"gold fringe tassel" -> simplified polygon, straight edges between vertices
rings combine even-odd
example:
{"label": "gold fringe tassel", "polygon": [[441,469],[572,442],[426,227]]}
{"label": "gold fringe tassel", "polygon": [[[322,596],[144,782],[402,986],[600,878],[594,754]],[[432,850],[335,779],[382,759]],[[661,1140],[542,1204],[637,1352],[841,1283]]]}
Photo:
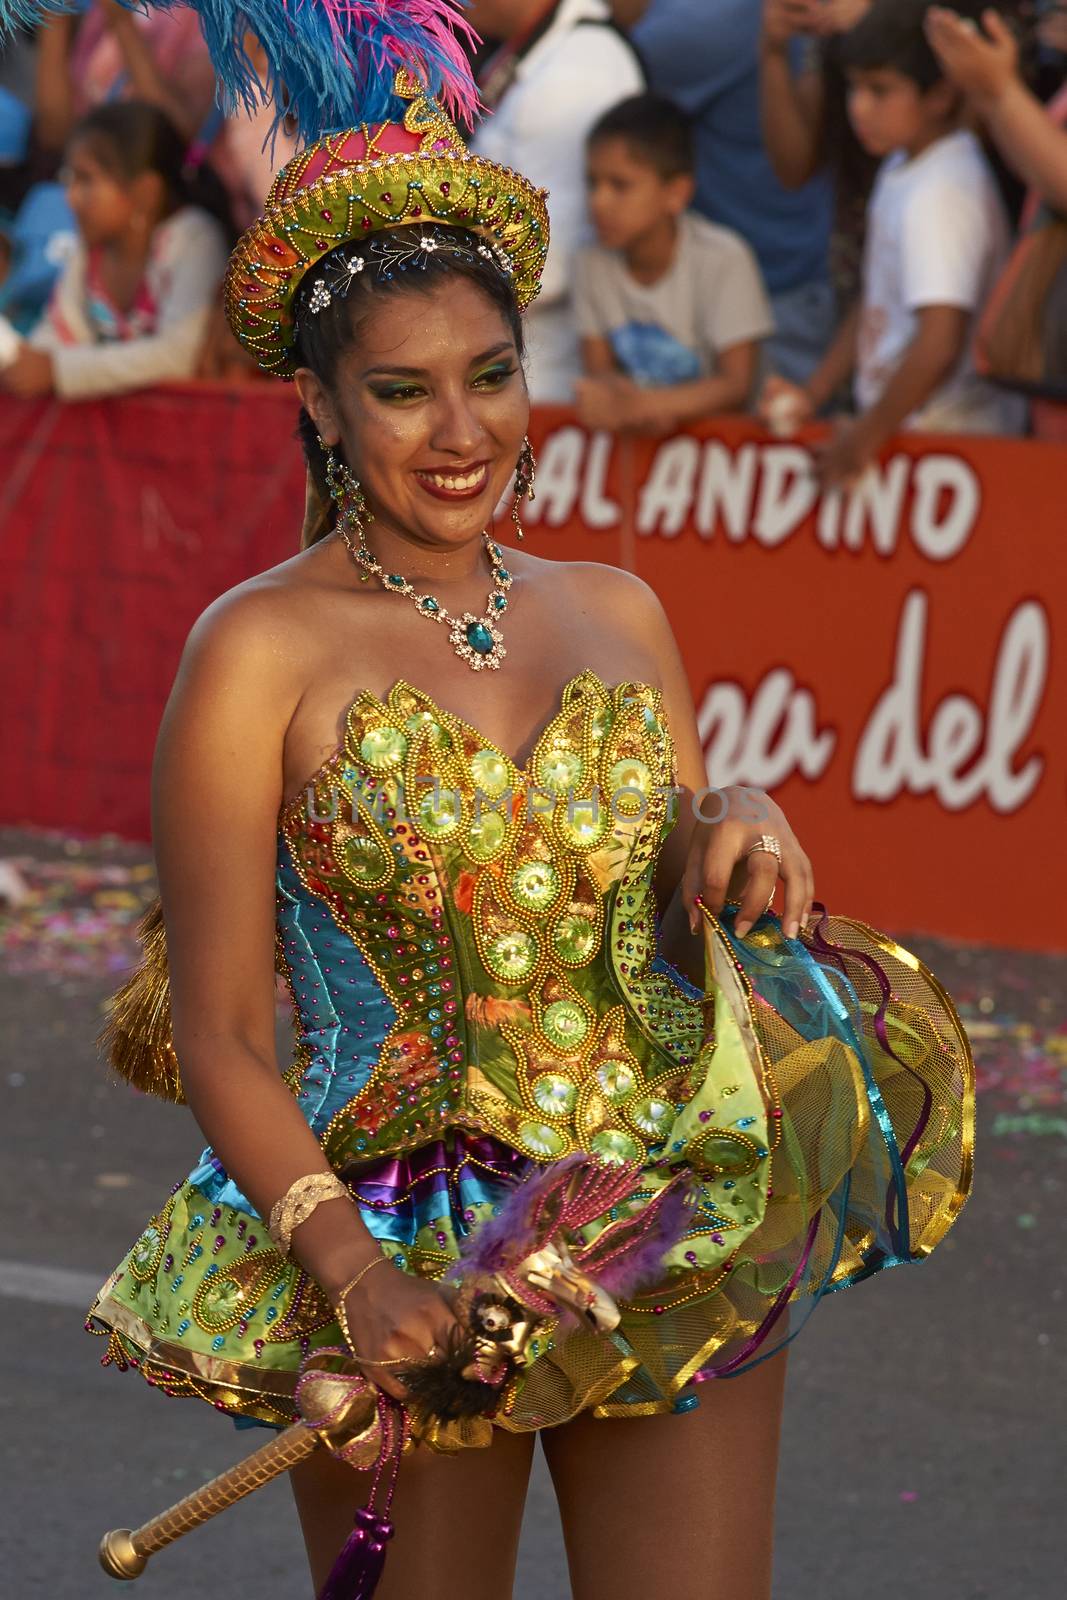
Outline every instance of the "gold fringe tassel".
{"label": "gold fringe tassel", "polygon": [[141,918],[137,930],[142,947],[142,960],[108,1003],[108,1018],[97,1040],[115,1073],[143,1092],[180,1104],[186,1104],[173,1042],[169,979],[165,928],[161,903],[157,896]]}

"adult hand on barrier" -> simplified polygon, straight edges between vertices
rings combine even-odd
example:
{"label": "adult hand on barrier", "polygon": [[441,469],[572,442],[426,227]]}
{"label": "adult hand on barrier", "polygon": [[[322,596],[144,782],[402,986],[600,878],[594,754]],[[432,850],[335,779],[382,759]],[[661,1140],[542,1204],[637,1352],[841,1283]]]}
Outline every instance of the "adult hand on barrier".
{"label": "adult hand on barrier", "polygon": [[643,389],[622,373],[579,379],[575,385],[575,405],[580,420],[586,428],[618,432],[638,432],[664,435],[674,430],[676,419],[669,414],[669,391]]}
{"label": "adult hand on barrier", "polygon": [[876,448],[865,425],[865,418],[838,418],[829,439],[812,444],[816,472],[823,492],[835,489],[847,490],[856,484],[875,458]]}
{"label": "adult hand on barrier", "polygon": [[778,437],[789,437],[814,416],[814,405],[811,397],[806,389],[776,374],[770,374],[763,384],[757,404],[757,414],[766,427]]}

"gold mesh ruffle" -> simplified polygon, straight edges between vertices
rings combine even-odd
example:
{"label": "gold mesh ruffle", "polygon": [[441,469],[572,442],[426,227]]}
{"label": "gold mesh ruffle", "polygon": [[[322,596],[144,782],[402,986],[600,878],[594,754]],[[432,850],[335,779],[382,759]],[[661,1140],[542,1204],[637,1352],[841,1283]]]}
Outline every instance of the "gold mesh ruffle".
{"label": "gold mesh ruffle", "polygon": [[[516,1433],[560,1424],[586,1408],[603,1417],[668,1412],[693,1379],[729,1375],[778,1349],[826,1293],[931,1252],[958,1214],[972,1185],[974,1140],[974,1069],[967,1039],[952,1003],[930,971],[893,941],[848,918],[824,918],[803,955],[783,937],[777,920],[765,917],[743,943],[729,938],[728,923],[707,917],[708,988],[720,1001],[706,1008],[705,1087],[720,1086],[719,1137],[729,1140],[728,1117],[741,1099],[738,1043],[767,1109],[766,1195],[747,1187],[738,1214],[762,1203],[756,1226],[736,1227],[736,1245],[721,1219],[730,1209],[720,1167],[703,1175],[715,1189],[718,1225],[697,1213],[688,1236],[666,1258],[674,1264],[661,1285],[622,1304],[622,1322],[616,1336],[562,1331],[511,1385],[495,1423]],[[114,1277],[89,1314],[93,1331],[111,1332],[106,1360],[137,1365],[146,1379],[171,1394],[196,1396],[232,1413],[279,1424],[292,1420],[296,1368],[217,1358],[158,1337],[148,1323],[117,1297]],[[488,1443],[489,1428],[438,1429],[428,1442],[443,1451]],[[412,1261],[412,1269],[436,1278],[449,1263]]]}

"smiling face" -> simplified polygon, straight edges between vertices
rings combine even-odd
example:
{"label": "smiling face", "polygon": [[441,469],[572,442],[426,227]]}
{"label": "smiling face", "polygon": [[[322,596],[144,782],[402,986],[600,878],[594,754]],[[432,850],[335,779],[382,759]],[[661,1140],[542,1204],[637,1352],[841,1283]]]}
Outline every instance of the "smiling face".
{"label": "smiling face", "polygon": [[501,310],[477,284],[458,273],[390,293],[353,296],[354,340],[340,357],[328,385],[306,366],[295,374],[297,388],[325,443],[337,446],[360,483],[376,522],[415,544],[431,548],[460,547],[481,535],[514,472],[529,418],[529,400],[515,339]]}

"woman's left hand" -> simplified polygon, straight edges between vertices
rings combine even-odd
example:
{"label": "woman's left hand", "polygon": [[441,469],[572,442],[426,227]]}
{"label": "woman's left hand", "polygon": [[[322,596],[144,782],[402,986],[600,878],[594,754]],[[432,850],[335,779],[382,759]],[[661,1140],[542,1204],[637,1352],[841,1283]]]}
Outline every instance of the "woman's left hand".
{"label": "woman's left hand", "polygon": [[[700,923],[699,897],[710,912],[717,915],[728,901],[740,902],[733,932],[743,938],[768,905],[780,876],[786,885],[782,923],[785,936],[794,939],[812,909],[814,882],[811,864],[780,807],[764,791],[733,785],[716,792],[724,798],[726,808],[720,821],[698,823],[690,845],[682,886],[682,899],[694,934]],[[781,852],[781,864],[770,851],[751,850],[764,834],[777,838]]]}

